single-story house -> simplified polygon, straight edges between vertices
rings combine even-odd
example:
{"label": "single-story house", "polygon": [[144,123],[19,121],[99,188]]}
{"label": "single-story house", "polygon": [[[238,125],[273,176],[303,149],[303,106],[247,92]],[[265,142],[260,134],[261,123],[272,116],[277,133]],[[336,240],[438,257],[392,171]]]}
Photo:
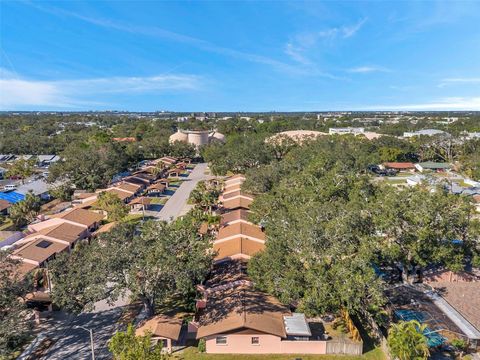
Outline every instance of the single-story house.
{"label": "single-story house", "polygon": [[134,176],[130,176],[123,179],[123,182],[129,184],[137,185],[142,187],[142,189],[145,189],[149,184],[150,186],[151,181],[148,180],[141,177]]}
{"label": "single-story house", "polygon": [[414,172],[416,169],[415,165],[411,162],[387,162],[383,163],[383,165],[385,168],[386,169],[392,169],[400,171],[409,171]]}
{"label": "single-story house", "polygon": [[152,338],[156,343],[161,342],[163,350],[169,353],[173,352],[171,347],[175,346],[180,339],[182,328],[182,320],[169,317],[162,315],[158,315],[144,322],[141,326],[136,329],[136,336],[143,336],[150,332]]}
{"label": "single-story house", "polygon": [[156,183],[151,185],[146,189],[147,194],[152,195],[157,195],[157,196],[164,193],[166,188],[166,187],[164,184],[160,183]]}
{"label": "single-story house", "polygon": [[8,214],[8,210],[13,204],[6,200],[2,199],[0,199],[0,214],[2,215],[6,215]]}
{"label": "single-story house", "polygon": [[167,165],[173,165],[177,163],[178,161],[178,159],[174,157],[168,156],[166,156],[159,159],[153,161],[153,163],[158,164],[156,163],[161,162]]}
{"label": "single-story house", "polygon": [[16,259],[21,260],[26,263],[37,266],[42,266],[46,262],[54,258],[56,254],[66,251],[71,247],[64,243],[59,242],[46,239],[40,237],[34,240],[29,242],[22,246],[12,252],[12,258]]}
{"label": "single-story house", "polygon": [[114,194],[118,196],[122,201],[126,203],[135,197],[135,193],[131,191],[124,190],[117,187],[112,187],[107,189],[98,191],[99,193],[104,192],[109,192]]}
{"label": "single-story house", "polygon": [[141,196],[143,197],[138,197],[129,202],[128,205],[129,205],[131,210],[134,211],[146,210],[150,204],[151,203],[151,199],[147,197],[145,197]]}
{"label": "single-story house", "polygon": [[24,238],[18,241],[18,244],[25,243],[37,239],[41,238],[61,243],[67,245],[72,249],[77,241],[87,238],[90,234],[87,228],[83,226],[74,224],[67,222],[62,223],[53,225],[42,229],[37,232],[28,235]]}
{"label": "single-story house", "polygon": [[176,168],[168,170],[168,177],[179,177],[183,172],[183,170],[179,168]]}
{"label": "single-story house", "polygon": [[427,171],[429,170],[439,172],[444,172],[450,170],[452,166],[448,163],[444,163],[434,162],[428,161],[430,162],[424,162],[415,164],[416,169],[421,172]]}
{"label": "single-story house", "polygon": [[64,212],[52,215],[51,214],[49,219],[41,222],[35,223],[28,225],[29,231],[33,232],[37,232],[49,227],[63,223],[68,223],[82,226],[88,229],[89,233],[95,231],[98,227],[101,221],[104,217],[104,215],[91,211],[79,208],[75,208]]}
{"label": "single-story house", "polygon": [[288,308],[280,303],[277,299],[262,292],[253,290],[248,286],[241,285],[209,292],[204,302],[204,307],[198,310],[197,320],[198,326],[196,339],[205,339],[207,353],[254,354],[326,354],[326,341],[313,339],[310,327],[304,315],[299,313],[291,313]]}

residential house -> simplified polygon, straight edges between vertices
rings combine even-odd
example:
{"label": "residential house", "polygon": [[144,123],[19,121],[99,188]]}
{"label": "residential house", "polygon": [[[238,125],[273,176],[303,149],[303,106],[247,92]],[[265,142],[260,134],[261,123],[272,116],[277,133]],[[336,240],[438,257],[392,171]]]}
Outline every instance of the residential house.
{"label": "residential house", "polygon": [[223,226],[219,231],[213,245],[213,249],[217,252],[215,259],[219,261],[226,259],[240,259],[238,258],[248,259],[258,252],[264,250],[265,246],[265,235],[258,226],[249,223],[239,222],[232,223],[234,224]]}
{"label": "residential house", "polygon": [[6,200],[2,199],[0,199],[0,215],[4,215],[4,216],[8,214],[8,210],[13,204]]}
{"label": "residential house", "polygon": [[430,162],[424,162],[415,164],[416,169],[421,172],[428,171],[444,172],[450,170],[452,166],[448,163],[433,162],[429,161]]}
{"label": "residential house", "polygon": [[175,347],[180,339],[182,328],[182,320],[169,317],[162,315],[158,315],[144,322],[141,326],[136,329],[136,336],[143,336],[150,333],[152,340],[156,343],[161,342],[163,351],[171,353],[174,345]]}
{"label": "residential house", "polygon": [[149,206],[151,203],[151,199],[147,197],[138,197],[129,202],[128,205],[130,207],[131,211],[142,211],[147,210]]}
{"label": "residential house", "polygon": [[386,162],[382,164],[385,169],[391,169],[399,171],[404,171],[415,172],[416,168],[415,165],[411,162]]}
{"label": "residential house", "polygon": [[155,183],[147,187],[146,191],[148,195],[153,196],[158,196],[164,193],[166,188],[167,187],[163,184],[159,183]]}

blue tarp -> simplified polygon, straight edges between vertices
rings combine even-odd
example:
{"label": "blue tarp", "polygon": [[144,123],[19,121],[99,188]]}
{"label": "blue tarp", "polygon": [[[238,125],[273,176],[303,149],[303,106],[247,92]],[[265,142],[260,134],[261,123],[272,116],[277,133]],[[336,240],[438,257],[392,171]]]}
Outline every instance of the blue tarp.
{"label": "blue tarp", "polygon": [[16,203],[25,199],[25,195],[18,193],[14,191],[10,191],[12,192],[0,192],[0,199],[1,199],[5,200],[11,203]]}

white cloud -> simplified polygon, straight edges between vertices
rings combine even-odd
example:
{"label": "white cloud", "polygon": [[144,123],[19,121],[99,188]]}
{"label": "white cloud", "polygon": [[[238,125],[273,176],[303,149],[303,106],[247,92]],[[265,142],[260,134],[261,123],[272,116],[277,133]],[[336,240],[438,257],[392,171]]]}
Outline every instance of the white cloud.
{"label": "white cloud", "polygon": [[445,111],[449,110],[480,111],[480,97],[450,97],[446,98],[442,98],[431,102],[421,103],[390,105],[376,105],[360,108],[357,110],[401,110],[410,111],[408,110],[417,111]]}
{"label": "white cloud", "polygon": [[316,46],[321,41],[329,42],[339,39],[346,39],[351,37],[357,33],[368,19],[364,18],[352,25],[346,25],[338,27],[335,27],[320,31],[312,32],[304,32],[297,34],[291,38],[284,48],[284,52],[294,60],[297,62],[304,64],[310,64],[311,62],[304,54],[310,49]]}
{"label": "white cloud", "polygon": [[379,66],[358,66],[360,67],[355,67],[347,70],[348,72],[353,73],[363,73],[382,72],[390,72],[390,70],[386,68]]}
{"label": "white cloud", "polygon": [[21,78],[14,74],[0,68],[0,109],[8,110],[26,106],[43,106],[59,108],[72,108],[84,105],[93,105],[100,104],[95,100],[89,101],[103,94],[131,94],[138,93],[182,90],[186,91],[199,90],[201,77],[192,75],[174,74],[145,77],[119,77],[61,80],[46,81]]}
{"label": "white cloud", "polygon": [[471,77],[469,78],[448,78],[442,79],[440,85],[439,83],[438,87],[442,88],[448,85],[457,84],[480,84],[480,77]]}

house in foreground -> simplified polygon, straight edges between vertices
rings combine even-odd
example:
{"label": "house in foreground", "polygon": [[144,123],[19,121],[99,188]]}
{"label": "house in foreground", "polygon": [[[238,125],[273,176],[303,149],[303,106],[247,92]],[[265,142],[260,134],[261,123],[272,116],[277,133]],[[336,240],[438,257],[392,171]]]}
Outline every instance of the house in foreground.
{"label": "house in foreground", "polygon": [[162,349],[167,352],[171,353],[173,346],[175,346],[180,339],[182,331],[182,320],[169,317],[162,315],[158,315],[148,320],[136,329],[136,336],[143,336],[150,333],[153,341],[157,343],[162,342]]}

